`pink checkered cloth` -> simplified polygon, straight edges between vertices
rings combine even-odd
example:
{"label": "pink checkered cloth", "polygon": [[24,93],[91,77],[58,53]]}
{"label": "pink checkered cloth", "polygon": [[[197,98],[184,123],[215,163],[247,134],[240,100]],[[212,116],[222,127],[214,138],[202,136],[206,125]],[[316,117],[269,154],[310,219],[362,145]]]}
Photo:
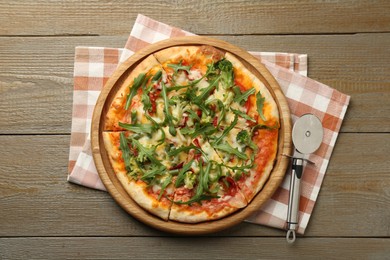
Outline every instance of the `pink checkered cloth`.
{"label": "pink checkered cloth", "polygon": [[[139,14],[124,49],[119,49],[100,47],[76,47],[75,53],[74,76],[73,108],[68,181],[96,189],[105,190],[95,167],[92,156],[89,136],[93,110],[99,94],[105,83],[120,63],[145,46],[168,38],[193,34],[159,22]],[[261,52],[250,52],[265,65],[277,80],[286,96],[292,115],[293,122],[302,115],[308,113],[315,114],[322,122],[324,129],[324,137],[320,148],[308,158],[316,165],[305,165],[302,179],[298,234],[303,234],[306,228],[321,186],[349,101],[350,97],[307,77],[307,55],[301,54]],[[282,229],[286,228],[287,207],[288,201],[290,174],[286,174],[284,181],[269,201],[246,221]]]}

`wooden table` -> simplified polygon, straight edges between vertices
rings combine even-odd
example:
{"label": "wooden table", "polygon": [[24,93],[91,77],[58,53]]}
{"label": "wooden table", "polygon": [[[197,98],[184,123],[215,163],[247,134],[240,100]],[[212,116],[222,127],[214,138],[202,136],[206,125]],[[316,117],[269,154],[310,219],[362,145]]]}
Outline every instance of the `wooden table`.
{"label": "wooden table", "polygon": [[[61,1],[35,0],[0,1],[0,195],[0,259],[59,258],[222,258],[226,259],[269,258],[370,258],[379,259],[390,258],[390,47],[390,1],[385,1],[194,1]],[[244,223],[224,231],[205,237],[176,237],[153,229],[137,221],[124,212],[107,193],[89,189],[66,182],[71,123],[74,49],[78,45],[92,46],[123,47],[131,28],[138,13],[195,33],[220,38],[249,50],[307,53],[309,57],[309,76],[351,96],[351,102],[306,234],[291,246],[285,242],[285,231]]]}

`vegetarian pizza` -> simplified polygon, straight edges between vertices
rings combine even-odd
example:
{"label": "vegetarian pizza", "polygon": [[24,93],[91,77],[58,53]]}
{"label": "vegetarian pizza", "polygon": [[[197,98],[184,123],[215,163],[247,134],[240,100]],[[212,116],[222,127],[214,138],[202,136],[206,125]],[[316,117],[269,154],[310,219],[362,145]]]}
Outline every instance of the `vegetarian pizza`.
{"label": "vegetarian pizza", "polygon": [[108,107],[103,123],[103,140],[112,168],[120,182],[134,201],[140,206],[151,213],[163,219],[187,223],[195,223],[222,218],[246,206],[262,188],[273,168],[277,150],[279,126],[279,112],[275,101],[265,85],[256,77],[233,55],[210,46],[178,46],[164,49],[150,55],[137,65],[119,88]]}

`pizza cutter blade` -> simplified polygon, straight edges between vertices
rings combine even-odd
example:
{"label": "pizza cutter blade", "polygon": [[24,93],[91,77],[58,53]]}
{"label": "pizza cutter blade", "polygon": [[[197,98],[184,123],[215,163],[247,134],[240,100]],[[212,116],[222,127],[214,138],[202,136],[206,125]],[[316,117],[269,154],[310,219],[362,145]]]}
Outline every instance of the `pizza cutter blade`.
{"label": "pizza cutter blade", "polygon": [[290,188],[288,209],[287,218],[287,233],[286,238],[288,243],[293,243],[296,237],[295,232],[298,227],[299,208],[300,190],[300,184],[303,171],[303,165],[304,161],[311,163],[314,163],[304,158],[304,156],[315,152],[321,144],[323,137],[323,128],[320,120],[314,114],[305,114],[298,119],[295,123],[292,130],[292,140],[296,150],[299,154],[299,157],[292,157],[292,170],[290,182]]}

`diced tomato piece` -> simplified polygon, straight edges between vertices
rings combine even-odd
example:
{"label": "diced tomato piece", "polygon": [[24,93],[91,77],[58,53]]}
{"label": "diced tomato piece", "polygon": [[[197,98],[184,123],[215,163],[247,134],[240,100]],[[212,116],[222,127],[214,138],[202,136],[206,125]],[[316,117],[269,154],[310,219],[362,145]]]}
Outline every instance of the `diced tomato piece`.
{"label": "diced tomato piece", "polygon": [[247,88],[240,82],[236,80],[234,80],[235,85],[239,87],[241,92],[243,92],[247,90]]}
{"label": "diced tomato piece", "polygon": [[180,169],[183,168],[183,162],[180,163],[176,165],[171,167],[170,170]]}
{"label": "diced tomato piece", "polygon": [[202,115],[202,110],[199,109],[197,112],[198,117],[200,118]]}
{"label": "diced tomato piece", "polygon": [[218,123],[218,117],[214,117],[213,122],[213,126],[216,127],[217,127]]}
{"label": "diced tomato piece", "polygon": [[[195,160],[199,161],[200,157],[201,157],[201,153],[199,151],[195,151],[194,158]],[[201,148],[199,141],[196,137],[193,141],[193,142],[197,147]]]}
{"label": "diced tomato piece", "polygon": [[156,101],[156,100],[159,96],[161,91],[160,90],[156,90],[154,91],[149,93],[149,97],[152,105],[152,108],[151,113],[156,113],[157,106]]}
{"label": "diced tomato piece", "polygon": [[187,125],[188,117],[189,116],[183,116],[182,121],[181,119],[181,124],[179,126],[181,127],[185,127]]}
{"label": "diced tomato piece", "polygon": [[199,141],[196,137],[193,141],[193,142],[197,147],[201,148]]}
{"label": "diced tomato piece", "polygon": [[259,117],[257,114],[252,117],[254,118],[256,122],[255,122],[248,120],[246,121],[249,126],[252,127],[256,125],[258,121],[258,117]]}
{"label": "diced tomato piece", "polygon": [[237,184],[236,182],[232,177],[228,176],[227,175],[226,180],[229,184],[228,190],[229,194],[234,194],[236,192],[237,188]]}

